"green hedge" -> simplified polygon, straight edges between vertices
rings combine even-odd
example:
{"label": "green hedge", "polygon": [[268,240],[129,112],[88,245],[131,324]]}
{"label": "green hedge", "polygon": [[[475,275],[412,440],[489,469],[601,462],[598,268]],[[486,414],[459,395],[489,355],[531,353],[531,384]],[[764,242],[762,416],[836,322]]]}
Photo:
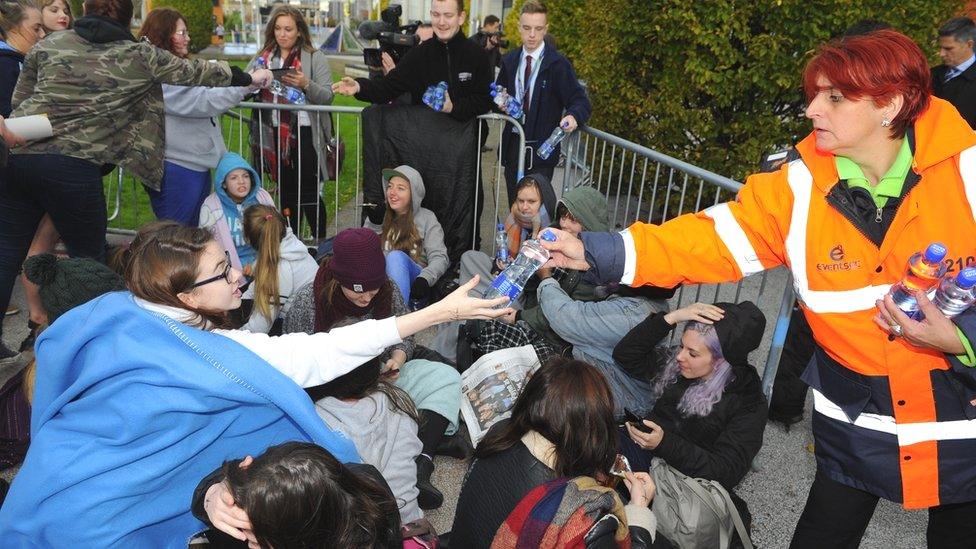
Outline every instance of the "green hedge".
{"label": "green hedge", "polygon": [[[819,45],[860,19],[881,19],[916,40],[935,64],[936,28],[962,8],[964,0],[826,0],[818,3],[805,0],[712,0],[708,2],[625,0],[550,0],[550,31],[557,39],[558,48],[572,60],[580,78],[586,81],[594,107],[593,126],[724,175],[739,179],[754,170],[761,156],[805,136],[811,126],[803,117],[804,99],[800,90],[803,66]],[[523,0],[516,0],[506,22],[507,35],[517,44],[517,16]]]}
{"label": "green hedge", "polygon": [[154,8],[163,7],[170,7],[179,11],[186,20],[191,39],[190,52],[197,52],[210,45],[213,32],[213,7],[211,1],[201,0],[156,0],[152,3]]}

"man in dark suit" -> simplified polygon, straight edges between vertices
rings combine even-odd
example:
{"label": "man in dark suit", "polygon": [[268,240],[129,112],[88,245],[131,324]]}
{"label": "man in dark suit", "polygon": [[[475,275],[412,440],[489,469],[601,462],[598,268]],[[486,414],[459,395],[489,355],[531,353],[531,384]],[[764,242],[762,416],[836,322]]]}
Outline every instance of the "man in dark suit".
{"label": "man in dark suit", "polygon": [[[559,157],[558,147],[546,161],[534,153],[558,125],[570,133],[590,117],[591,106],[570,62],[545,40],[548,30],[547,7],[537,0],[526,0],[522,7],[519,22],[519,31],[523,46],[504,56],[497,82],[523,105],[524,117],[522,121],[528,146],[532,147],[532,156],[526,153],[525,174],[535,173],[543,175],[550,181]],[[515,186],[523,174],[518,174],[518,138],[507,125],[502,137],[503,156],[509,204],[515,201]]]}
{"label": "man in dark suit", "polygon": [[972,128],[976,129],[976,62],[976,56],[974,56],[974,42],[976,42],[976,23],[969,17],[958,17],[948,21],[939,28],[939,55],[944,63],[932,69],[932,80],[934,95],[952,103]]}

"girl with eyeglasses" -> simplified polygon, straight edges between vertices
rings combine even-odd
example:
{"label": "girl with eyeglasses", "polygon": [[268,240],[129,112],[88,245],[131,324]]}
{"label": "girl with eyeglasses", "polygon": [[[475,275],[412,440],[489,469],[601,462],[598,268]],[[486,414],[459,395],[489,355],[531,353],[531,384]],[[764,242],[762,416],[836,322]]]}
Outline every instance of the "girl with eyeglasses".
{"label": "girl with eyeglasses", "polygon": [[242,274],[231,266],[223,249],[207,229],[189,228],[170,221],[146,225],[131,243],[123,274],[129,291],[108,294],[66,313],[39,337],[36,347],[38,370],[32,422],[32,445],[0,513],[0,539],[14,546],[56,539],[58,545],[84,547],[127,546],[176,546],[204,528],[190,513],[190,502],[197,483],[223,461],[245,454],[258,455],[270,446],[293,440],[316,442],[344,463],[361,461],[352,441],[326,428],[301,387],[323,384],[344,374],[421,329],[450,320],[497,317],[507,309],[491,309],[503,301],[469,298],[470,283],[430,307],[407,315],[367,321],[317,334],[296,333],[277,337],[225,328],[228,311],[240,306]]}

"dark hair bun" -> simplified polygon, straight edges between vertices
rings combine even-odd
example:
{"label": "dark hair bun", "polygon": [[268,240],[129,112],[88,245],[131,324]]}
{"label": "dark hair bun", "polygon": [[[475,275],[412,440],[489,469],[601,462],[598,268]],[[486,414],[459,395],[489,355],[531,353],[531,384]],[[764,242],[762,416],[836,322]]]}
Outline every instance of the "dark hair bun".
{"label": "dark hair bun", "polygon": [[55,255],[48,253],[42,253],[28,258],[23,265],[23,269],[26,276],[29,281],[39,286],[43,286],[52,283],[57,274],[58,260]]}

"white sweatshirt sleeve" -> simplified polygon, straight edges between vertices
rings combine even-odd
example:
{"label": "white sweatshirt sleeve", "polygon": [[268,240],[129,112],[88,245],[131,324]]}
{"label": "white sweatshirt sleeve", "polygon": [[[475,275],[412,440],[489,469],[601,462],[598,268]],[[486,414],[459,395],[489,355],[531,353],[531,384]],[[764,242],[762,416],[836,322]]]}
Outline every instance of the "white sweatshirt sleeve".
{"label": "white sweatshirt sleeve", "polygon": [[239,330],[214,330],[214,332],[229,338],[249,349],[302,387],[310,387],[327,383],[382,353],[387,347],[402,342],[396,326],[395,316],[381,320],[367,320],[351,325],[316,334],[294,333],[276,336]]}

